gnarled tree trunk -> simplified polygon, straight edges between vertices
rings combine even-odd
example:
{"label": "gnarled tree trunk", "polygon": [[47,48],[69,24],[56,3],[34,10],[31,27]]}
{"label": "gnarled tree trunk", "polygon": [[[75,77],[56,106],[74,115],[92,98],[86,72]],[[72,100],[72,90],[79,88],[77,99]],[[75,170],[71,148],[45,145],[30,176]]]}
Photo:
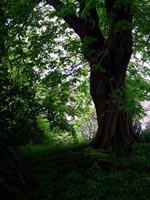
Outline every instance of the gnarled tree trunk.
{"label": "gnarled tree trunk", "polygon": [[98,128],[97,133],[93,140],[91,142],[91,146],[95,148],[98,148],[111,149],[115,151],[120,151],[118,150],[124,146],[125,146],[134,142],[135,140],[135,135],[132,128],[132,122],[131,117],[129,112],[121,108],[121,105],[124,98],[126,98],[124,93],[121,91],[124,86],[124,82],[125,82],[124,78],[120,73],[120,79],[122,80],[115,79],[113,80],[105,74],[98,72],[94,71],[96,72],[91,72],[91,94],[95,105],[97,116]]}
{"label": "gnarled tree trunk", "polygon": [[[120,149],[123,146],[130,144],[134,142],[136,138],[132,126],[132,122],[130,114],[126,109],[123,109],[123,105],[127,97],[124,90],[125,84],[126,73],[128,65],[132,52],[132,31],[130,27],[122,27],[121,30],[117,30],[117,25],[123,21],[123,20],[129,23],[128,26],[132,22],[131,5],[129,4],[125,4],[116,9],[112,6],[110,10],[115,16],[112,21],[109,32],[108,39],[104,41],[104,45],[100,45],[100,42],[94,42],[89,45],[89,49],[85,52],[85,56],[89,62],[91,71],[90,74],[90,90],[95,106],[97,115],[98,127],[97,133],[95,137],[91,142],[91,146],[95,148],[103,148],[107,149],[110,148],[116,151]],[[92,34],[90,31],[91,36],[95,37],[96,29]],[[96,41],[102,41],[101,35]],[[91,54],[94,52],[94,55]],[[98,30],[97,35],[98,37]]]}
{"label": "gnarled tree trunk", "polygon": [[[106,12],[107,19],[109,19],[109,24],[107,24],[108,30],[108,35],[105,37],[100,27],[101,21],[97,8],[93,3],[81,0],[77,0],[79,7],[79,11],[78,15],[72,14],[65,15],[63,18],[78,35],[80,38],[83,45],[83,51],[84,57],[88,60],[90,67],[90,90],[95,106],[97,115],[98,127],[97,133],[91,144],[92,147],[97,148],[113,148],[115,151],[120,149],[124,145],[129,144],[135,141],[135,136],[132,127],[131,114],[124,109],[121,109],[121,105],[127,97],[123,90],[124,90],[127,67],[132,53],[132,21],[133,17],[132,10],[131,1],[105,0],[104,3],[104,12]],[[45,0],[52,5],[59,13],[64,4],[61,0]]]}

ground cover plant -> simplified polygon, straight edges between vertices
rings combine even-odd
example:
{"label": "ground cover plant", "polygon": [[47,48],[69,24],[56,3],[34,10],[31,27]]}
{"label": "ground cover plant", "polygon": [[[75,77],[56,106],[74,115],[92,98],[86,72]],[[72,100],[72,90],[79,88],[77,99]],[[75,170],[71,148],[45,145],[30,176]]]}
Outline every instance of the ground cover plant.
{"label": "ground cover plant", "polygon": [[48,200],[74,200],[78,199],[87,200],[97,200],[101,199],[110,200],[114,200],[118,199],[129,200],[135,199],[142,200],[149,200],[150,174],[150,143],[142,143],[134,146],[130,154],[124,153],[115,156],[101,150],[94,150],[85,144],[81,144],[78,146],[73,146],[73,144],[65,146],[65,144],[53,147],[49,145],[30,145],[22,147],[19,149],[11,151],[0,164],[1,186],[1,191],[0,195],[1,199],[16,200],[27,200],[31,199],[35,200],[39,200],[43,199]]}

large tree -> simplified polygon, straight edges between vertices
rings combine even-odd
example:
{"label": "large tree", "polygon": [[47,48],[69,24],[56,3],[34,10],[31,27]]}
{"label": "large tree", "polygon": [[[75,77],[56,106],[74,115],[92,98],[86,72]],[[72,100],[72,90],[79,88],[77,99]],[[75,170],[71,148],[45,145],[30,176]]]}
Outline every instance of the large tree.
{"label": "large tree", "polygon": [[[139,35],[139,27],[133,26],[133,15],[138,15],[138,8],[136,11],[135,7],[138,0],[134,1],[130,0],[94,0],[96,1],[88,0],[45,0],[45,2],[56,10],[56,15],[65,20],[65,21],[74,31],[80,38],[82,45],[82,51],[84,58],[88,61],[90,68],[90,90],[95,106],[97,115],[98,127],[97,133],[95,137],[91,142],[91,146],[95,148],[110,148],[117,150],[123,146],[123,145],[130,144],[135,141],[135,135],[132,128],[132,123],[131,116],[126,104],[128,97],[126,93],[125,81],[129,62],[132,54],[133,43],[132,40],[132,31],[134,28],[134,33],[138,33],[135,35],[140,38]],[[26,4],[26,10],[22,5],[22,10],[25,16],[29,17],[31,11],[36,4],[42,2],[39,0],[23,0]],[[139,2],[139,9],[143,10],[142,6],[143,4]],[[144,7],[148,1],[147,0],[143,0]],[[19,21],[23,19],[22,14],[19,20]],[[138,43],[135,43],[136,48],[138,48]],[[144,27],[143,30],[147,30]],[[146,41],[147,38],[144,36]],[[33,5],[30,3],[33,2]]]}
{"label": "large tree", "polygon": [[[78,0],[77,5],[79,9],[79,13],[64,12],[63,18],[81,39],[83,50],[83,54],[89,63],[90,69],[90,92],[95,105],[97,115],[98,127],[97,133],[95,137],[91,142],[91,146],[95,148],[111,148],[118,150],[122,145],[129,144],[135,141],[135,136],[132,127],[132,123],[130,114],[122,105],[127,97],[125,93],[125,81],[127,69],[132,53],[132,22],[133,18],[132,5],[131,1],[105,0],[104,7],[106,18],[110,20],[107,21],[108,30],[102,31],[100,26],[101,22],[101,17],[98,11],[98,4],[100,1],[95,1]],[[66,8],[63,1],[57,0],[54,1],[50,0],[46,1],[55,8],[58,12],[62,12],[62,8]]]}

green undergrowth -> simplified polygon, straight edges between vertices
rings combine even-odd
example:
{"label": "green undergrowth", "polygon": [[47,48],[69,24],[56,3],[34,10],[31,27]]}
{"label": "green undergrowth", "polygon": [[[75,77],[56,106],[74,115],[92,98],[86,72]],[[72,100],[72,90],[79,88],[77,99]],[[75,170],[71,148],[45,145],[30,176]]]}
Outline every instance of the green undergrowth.
{"label": "green undergrowth", "polygon": [[84,144],[73,145],[68,143],[66,146],[65,144],[59,145],[28,145],[15,150],[10,151],[7,156],[3,158],[0,164],[0,184],[1,190],[0,195],[0,199],[5,200],[58,200],[122,200],[149,200],[150,176],[150,144],[136,144],[130,154],[124,154],[118,157],[109,154],[101,150],[95,150]]}

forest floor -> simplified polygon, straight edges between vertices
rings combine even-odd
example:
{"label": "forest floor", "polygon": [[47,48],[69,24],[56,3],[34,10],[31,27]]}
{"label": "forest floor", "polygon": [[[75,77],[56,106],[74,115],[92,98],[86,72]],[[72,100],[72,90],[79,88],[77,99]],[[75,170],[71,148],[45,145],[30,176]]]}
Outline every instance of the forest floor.
{"label": "forest floor", "polygon": [[53,148],[49,145],[28,145],[15,150],[10,151],[3,156],[1,151],[0,174],[0,199],[3,200],[79,200],[77,199],[84,200],[150,200],[150,143],[140,143],[135,145],[130,155],[123,154],[117,158],[102,151],[94,150],[86,146],[82,146],[74,148],[70,147]]}

